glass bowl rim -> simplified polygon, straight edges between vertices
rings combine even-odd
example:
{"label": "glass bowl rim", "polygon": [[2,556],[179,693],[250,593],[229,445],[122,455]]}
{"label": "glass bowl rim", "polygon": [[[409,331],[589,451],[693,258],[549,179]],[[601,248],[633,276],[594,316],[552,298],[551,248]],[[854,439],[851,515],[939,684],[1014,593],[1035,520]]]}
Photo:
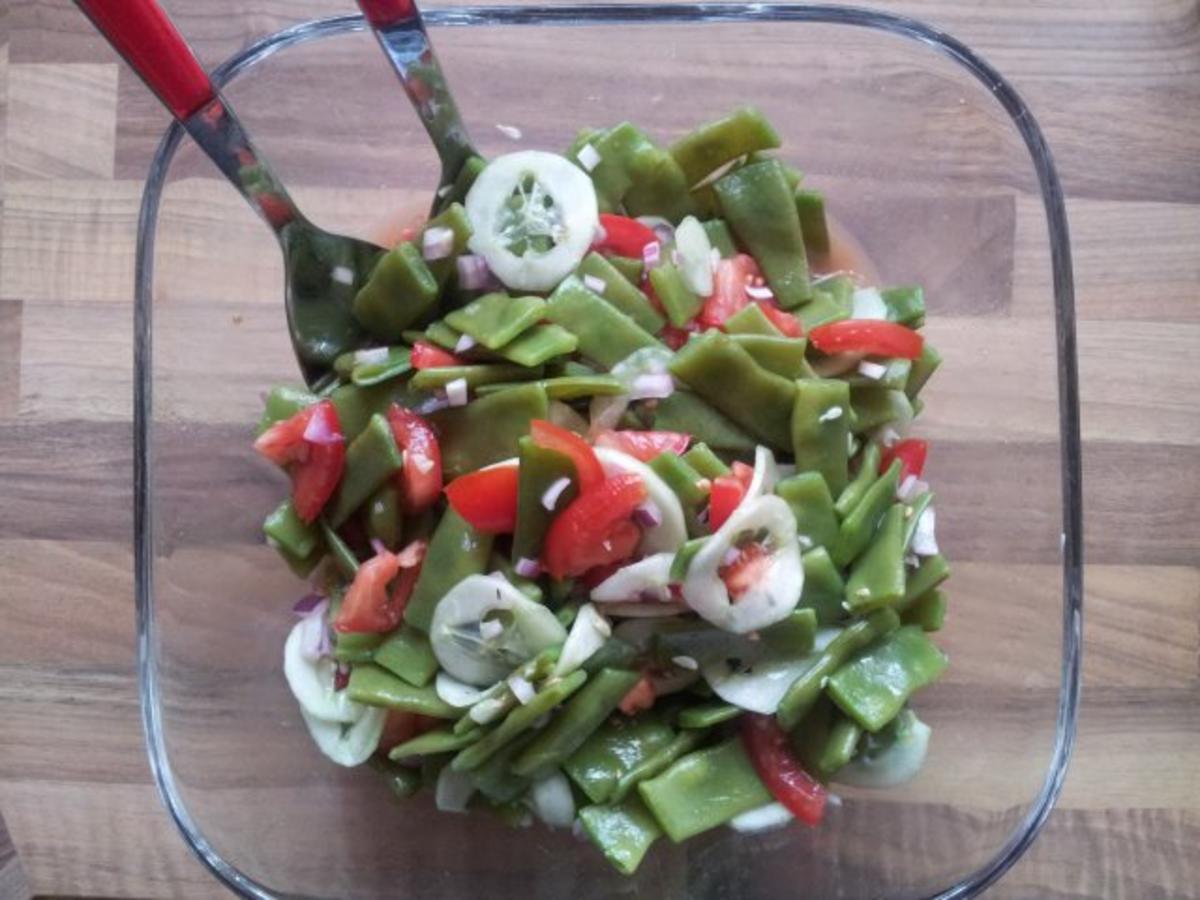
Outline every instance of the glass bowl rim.
{"label": "glass bowl rim", "polygon": [[[1075,740],[1081,679],[1083,588],[1081,457],[1073,274],[1064,196],[1051,153],[1042,131],[1022,98],[1001,74],[963,42],[919,20],[866,8],[790,3],[722,3],[469,6],[423,10],[424,21],[433,27],[552,25],[681,24],[756,22],[802,22],[860,27],[912,40],[957,63],[992,93],[1022,137],[1036,172],[1049,232],[1056,329],[1062,507],[1063,625],[1061,672],[1055,744],[1043,784],[1023,820],[985,865],[930,897],[953,898],[976,896],[997,880],[1023,855],[1043,827],[1060,793]],[[157,679],[158,652],[153,594],[153,543],[149,443],[151,416],[153,257],[158,212],[168,168],[185,132],[175,120],[163,134],[150,165],[140,207],[136,247],[134,325],[134,557],[138,677],[142,721],[151,770],[160,798],[191,851],[219,881],[240,896],[269,900],[281,896],[228,862],[207,840],[179,795],[165,745]],[[209,75],[218,91],[241,73],[279,50],[327,37],[366,29],[360,13],[305,21],[263,37],[216,66]]]}

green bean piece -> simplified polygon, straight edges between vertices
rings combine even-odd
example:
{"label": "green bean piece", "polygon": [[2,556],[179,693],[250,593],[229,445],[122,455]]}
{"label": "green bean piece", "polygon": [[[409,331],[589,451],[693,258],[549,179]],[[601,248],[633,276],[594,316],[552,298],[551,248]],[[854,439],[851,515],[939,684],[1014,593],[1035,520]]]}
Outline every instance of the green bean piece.
{"label": "green bean piece", "polygon": [[933,501],[934,496],[932,492],[926,491],[916,497],[912,502],[905,505],[904,517],[905,521],[903,540],[903,546],[906,553],[908,552],[915,534],[921,516]]}
{"label": "green bean piece", "polygon": [[940,553],[923,559],[915,570],[908,576],[904,598],[897,606],[900,611],[904,610],[915,601],[944,582],[950,573],[948,562]]}
{"label": "green bean piece", "polygon": [[828,678],[828,693],[842,711],[869,732],[877,732],[891,721],[900,711],[912,693],[936,679],[947,665],[947,658],[925,635],[918,626],[902,626],[876,644],[862,649]]}
{"label": "green bean piece", "polygon": [[645,266],[644,261],[639,258],[616,256],[610,256],[605,259],[632,284],[639,285],[643,279]]}
{"label": "green bean piece", "polygon": [[660,216],[677,223],[687,216],[696,214],[698,208],[689,191],[690,183],[682,169],[670,153],[655,146],[651,151],[639,153],[632,162],[630,169],[633,184],[623,198],[625,209],[629,216]]}
{"label": "green bean piece", "polygon": [[711,480],[721,476],[730,474],[730,469],[703,441],[695,444],[683,456],[684,461],[703,477]]}
{"label": "green bean piece", "polygon": [[337,387],[329,396],[337,411],[342,431],[346,441],[352,442],[366,429],[373,415],[386,413],[393,401],[406,406],[415,404],[415,399],[409,397],[407,382],[397,380],[391,380],[370,386],[347,384]]}
{"label": "green bean piece", "polygon": [[433,534],[422,567],[405,612],[405,621],[427,633],[437,604],[448,591],[466,577],[484,572],[490,553],[494,537],[476,530],[452,509],[448,507]]}
{"label": "green bean piece", "polygon": [[703,537],[698,537],[686,541],[676,552],[669,571],[669,577],[672,583],[679,583],[684,580],[692,560],[709,538]]}
{"label": "green bean piece", "polygon": [[787,618],[761,631],[761,638],[769,652],[791,657],[805,656],[812,651],[818,623],[815,611],[810,608],[795,609]]}
{"label": "green bean piece", "polygon": [[480,364],[476,365],[448,366],[423,369],[415,373],[411,381],[412,386],[419,390],[431,392],[442,388],[454,381],[463,380],[470,389],[480,385],[494,383],[520,382],[537,379],[541,374],[541,369],[505,364]]}
{"label": "green bean piece", "polygon": [[724,220],[719,218],[707,220],[701,223],[709,239],[711,246],[717,250],[721,258],[725,259],[733,257],[738,252],[733,237]]}
{"label": "green bean piece", "polygon": [[740,457],[752,457],[757,441],[739,425],[697,395],[690,392],[677,390],[670,396],[659,401],[653,412],[653,427],[659,430],[683,432],[692,435],[694,441],[702,442],[716,450]]}
{"label": "green bean piece", "polygon": [[333,657],[339,661],[349,663],[364,663],[372,660],[374,650],[381,644],[384,638],[384,634],[355,632],[342,633],[335,630],[333,642]]}
{"label": "green bean piece", "polygon": [[716,181],[714,187],[723,216],[740,241],[759,264],[780,305],[787,309],[799,306],[812,297],[804,242],[794,196],[780,163],[773,159],[733,169]]}
{"label": "green bean piece", "polygon": [[685,708],[679,715],[679,727],[686,729],[707,729],[736,718],[742,714],[743,710],[739,707],[721,702],[711,702]]}
{"label": "green bean piece", "polygon": [[907,359],[894,358],[882,360],[878,363],[884,366],[884,374],[878,378],[872,378],[854,370],[843,376],[852,388],[885,389],[903,390],[908,380],[911,370],[912,362]]}
{"label": "green bean piece", "polygon": [[633,717],[614,716],[589,735],[580,747],[573,752],[563,765],[563,769],[569,777],[593,803],[612,801],[619,777],[659,750],[671,744],[676,735],[659,711],[651,710]]}
{"label": "green bean piece", "polygon": [[825,780],[826,776],[820,771],[820,761],[829,740],[830,733],[835,717],[840,716],[831,700],[824,693],[820,693],[800,722],[790,730],[790,742],[793,750],[805,770],[818,779]]}
{"label": "green bean piece", "polygon": [[703,666],[715,661],[735,658],[750,663],[761,657],[765,645],[760,641],[754,641],[745,636],[714,628],[703,622],[685,619],[663,624],[651,641],[653,660],[662,667],[670,666],[676,658],[688,657]]}
{"label": "green bean piece", "polygon": [[323,517],[319,522],[323,541],[339,572],[348,580],[352,580],[358,574],[359,562],[354,552],[329,524]]}
{"label": "green bean piece", "polygon": [[397,444],[388,420],[382,414],[374,414],[363,432],[350,443],[345,455],[345,469],[337,490],[331,501],[328,519],[333,528],[340,527],[382,485],[403,466],[403,455]]}
{"label": "green bean piece", "polygon": [[824,196],[815,190],[799,189],[795,191],[794,197],[806,249],[808,253],[819,256],[827,255],[830,251],[830,239],[825,212]]}
{"label": "green bean piece", "polygon": [[435,307],[439,291],[439,284],[423,259],[419,248],[410,242],[403,242],[380,256],[365,284],[359,290],[354,299],[353,310],[354,316],[371,334],[385,341],[400,340],[403,331],[428,315]]}
{"label": "green bean piece", "polygon": [[512,771],[518,775],[534,778],[547,773],[558,766],[571,756],[614,710],[640,677],[639,672],[605,668],[590,678],[586,686],[575,695],[562,711],[513,762]]}
{"label": "green bean piece", "polygon": [[479,741],[459,752],[450,763],[455,771],[469,771],[476,768],[515,738],[532,728],[535,721],[556,707],[577,691],[587,679],[587,674],[581,670],[577,670],[562,678],[552,681],[539,690],[529,702],[512,710],[502,722],[482,737]]}
{"label": "green bean piece", "polygon": [[792,447],[798,471],[816,471],[823,475],[832,497],[838,495],[846,485],[848,478],[848,459],[847,436],[849,432],[850,392],[845,382],[838,379],[802,379],[795,382],[794,405],[790,418]]}
{"label": "green bean piece", "polygon": [[942,358],[939,352],[926,341],[920,356],[912,362],[909,377],[904,389],[907,397],[915,404],[921,390],[942,362]]}
{"label": "green bean piece", "polygon": [[626,279],[606,258],[595,252],[590,252],[576,270],[577,276],[586,283],[594,278],[603,283],[603,289],[588,287],[621,312],[628,316],[638,325],[651,334],[656,333],[664,326],[665,320],[653,307],[647,297],[633,284]]}
{"label": "green bean piece", "polygon": [[495,292],[487,294],[445,316],[445,322],[454,329],[473,338],[481,345],[491,350],[496,350],[510,342],[542,318],[545,310],[545,301],[535,296],[525,296],[511,297],[504,293]]}
{"label": "green bean piece", "polygon": [[486,166],[486,160],[478,156],[472,155],[465,160],[455,179],[452,189],[446,196],[438,201],[439,205],[447,205],[464,202],[467,194],[476,179]]}
{"label": "green bean piece", "polygon": [[799,606],[813,610],[820,626],[833,626],[845,618],[844,602],[845,590],[844,581],[837,567],[830,558],[827,548],[817,547],[802,554],[804,579]]}
{"label": "green bean piece", "polygon": [[585,833],[613,866],[624,875],[633,875],[651,846],[663,834],[658,824],[638,797],[634,796],[619,804],[609,805],[594,805],[583,808],[578,815]]}
{"label": "green bean piece", "polygon": [[825,745],[817,760],[817,772],[820,777],[827,779],[832,777],[852,759],[863,734],[861,726],[851,719],[837,715],[831,725]]}
{"label": "green bean piece", "polygon": [[311,555],[318,548],[320,537],[319,527],[314,523],[307,523],[301,520],[289,498],[283,501],[264,521],[263,530],[268,542],[278,550],[298,559],[302,559]]}
{"label": "green bean piece", "polygon": [[381,541],[388,550],[395,551],[402,541],[402,517],[400,492],[393,483],[385,482],[367,501],[365,507],[365,524],[368,536],[372,539]]}
{"label": "green bean piece", "polygon": [[379,362],[363,363],[356,363],[350,374],[350,378],[353,383],[360,386],[367,387],[381,383],[401,376],[411,371],[410,352],[408,348],[402,347],[387,348],[387,358]]}
{"label": "green bean piece", "polygon": [[662,346],[654,337],[626,315],[585,286],[577,276],[568,276],[555,290],[548,301],[544,317],[575,335],[578,340],[578,352],[605,367],[610,368],[640,348]]}
{"label": "green bean piece", "polygon": [[775,493],[787,502],[797,520],[797,535],[802,548],[806,550],[815,547],[831,547],[836,540],[839,532],[838,520],[834,510],[834,503],[825,479],[820,473],[810,471],[787,477],[776,484]]}
{"label": "green bean piece", "polygon": [[533,383],[480,397],[465,406],[442,410],[430,417],[439,430],[443,465],[449,479],[516,456],[520,437],[528,435],[531,420],[547,418],[549,400],[544,389]]}
{"label": "green bean piece", "polygon": [[848,566],[869,544],[880,522],[892,503],[898,486],[901,467],[900,460],[893,460],[887,471],[868,488],[860,501],[841,522],[837,541],[831,546],[830,555],[838,566]]}
{"label": "green bean piece", "polygon": [[465,209],[460,202],[453,202],[427,222],[422,230],[422,239],[432,228],[448,228],[452,235],[452,244],[449,254],[438,259],[426,262],[440,289],[444,289],[450,279],[456,272],[456,257],[465,252],[473,230]]}
{"label": "green bean piece", "polygon": [[677,843],[724,823],[739,814],[773,801],[773,797],[759,779],[738,738],[734,738],[712,747],[691,753],[678,760],[662,774],[638,785],[641,797],[671,840]]}
{"label": "green bean piece", "polygon": [[495,753],[485,762],[472,772],[472,779],[478,791],[491,803],[498,804],[512,802],[527,791],[530,785],[530,779],[517,773],[512,770],[512,762],[530,743],[538,737],[537,733],[525,733]]}
{"label": "green bean piece", "polygon": [[[584,376],[577,375],[543,379],[535,382],[544,389],[549,399],[567,401],[596,396],[615,396],[626,392],[625,386],[617,379],[608,375],[593,374]],[[515,386],[512,382],[482,386],[478,393],[484,395]]]}
{"label": "green bean piece", "polygon": [[911,328],[920,328],[924,323],[926,309],[923,289],[918,285],[895,286],[879,292],[888,310],[888,319]]}
{"label": "green bean piece", "polygon": [[[514,565],[523,559],[536,560],[540,558],[543,540],[553,517],[573,501],[578,494],[577,477],[574,464],[569,457],[559,451],[542,447],[527,436],[518,441],[519,472],[518,477],[518,502],[516,524],[512,542],[512,558]],[[560,492],[552,510],[547,510],[542,501],[548,489],[562,478],[568,479],[568,486]]]}
{"label": "green bean piece", "polygon": [[776,333],[775,335],[759,334],[731,334],[731,339],[749,353],[756,363],[766,370],[789,380],[818,377],[806,359],[807,340],[803,338],[789,338]]}
{"label": "green bean piece", "polygon": [[830,642],[814,664],[789,687],[781,700],[776,713],[779,723],[785,730],[790,731],[805,717],[819,696],[826,681],[853,655],[899,627],[899,618],[894,610],[882,609],[852,623]]}
{"label": "green bean piece", "polygon": [[671,373],[688,385],[736,423],[777,449],[789,448],[792,438],[789,426],[797,391],[793,383],[760,367],[746,351],[725,334],[713,329],[690,341],[678,351],[669,366]]}
{"label": "green bean piece", "polygon": [[447,350],[455,350],[463,334],[449,325],[443,320],[438,320],[430,324],[419,337],[414,336],[414,340],[424,339]]}
{"label": "green bean piece", "polygon": [[871,441],[866,444],[859,462],[859,467],[854,477],[838,495],[834,508],[838,518],[845,518],[861,501],[866,493],[879,477],[879,468],[881,460],[881,449],[877,442]]}
{"label": "green bean piece", "polygon": [[779,135],[759,110],[751,107],[743,107],[734,111],[730,116],[702,125],[670,146],[670,152],[680,166],[690,184],[695,185],[727,163],[753,152],[781,147]]}
{"label": "green bean piece", "polygon": [[854,429],[856,433],[862,434],[892,422],[906,422],[912,419],[914,414],[912,404],[904,392],[899,390],[859,387],[851,389],[851,403],[855,418]]}
{"label": "green bean piece", "polygon": [[608,130],[593,136],[589,142],[599,157],[599,161],[588,173],[592,180],[603,211],[613,211],[619,208],[623,199],[633,185],[633,168],[638,157],[654,153],[657,149],[640,129],[628,122],[623,122]]}
{"label": "green bean piece", "polygon": [[664,262],[650,271],[649,278],[652,287],[667,314],[667,318],[673,326],[682,327],[698,313],[704,304],[704,298],[698,296],[688,287],[678,267],[670,262]]}
{"label": "green bean piece", "polygon": [[389,759],[396,760],[414,757],[436,755],[458,751],[478,740],[485,731],[482,727],[476,726],[458,735],[451,728],[441,728],[425,732],[397,745],[388,752]]}
{"label": "green bean piece", "polygon": [[317,402],[319,397],[305,389],[286,386],[277,386],[269,392],[264,404],[264,409],[258,425],[258,435],[277,422],[288,419],[308,406]]}
{"label": "green bean piece", "polygon": [[507,344],[495,351],[501,357],[522,366],[529,367],[539,366],[555,358],[574,352],[578,345],[578,337],[556,324],[536,324]]}
{"label": "green bean piece", "polygon": [[947,608],[947,598],[944,592],[935,589],[926,593],[912,602],[901,614],[902,624],[916,626],[927,632],[937,632],[943,627]]}
{"label": "green bean piece", "polygon": [[671,451],[665,451],[650,461],[649,466],[667,485],[678,498],[683,509],[689,534],[696,538],[706,530],[700,524],[698,515],[702,507],[708,503],[709,491],[701,474],[690,466],[682,457]]}
{"label": "green bean piece", "polygon": [[392,632],[374,652],[373,661],[416,687],[423,687],[431,681],[437,670],[438,664],[427,637],[411,625],[403,624]]}
{"label": "green bean piece", "polygon": [[406,799],[416,793],[422,785],[421,775],[419,771],[405,766],[395,765],[376,756],[371,758],[368,762],[372,769],[378,773],[394,796],[399,799]]}
{"label": "green bean piece", "polygon": [[905,508],[902,504],[894,504],[886,512],[871,542],[865,551],[855,562],[846,583],[846,606],[851,614],[857,615],[895,603],[903,597],[905,590],[904,544]]}
{"label": "green bean piece", "polygon": [[346,690],[350,699],[362,703],[389,709],[416,713],[436,718],[457,719],[460,711],[442,701],[432,686],[416,687],[381,667],[373,664],[360,664],[353,667]]}
{"label": "green bean piece", "polygon": [[821,279],[814,284],[812,299],[794,313],[799,317],[806,332],[820,325],[849,318],[852,310],[852,297],[854,285],[849,276],[836,276]]}
{"label": "green bean piece", "polygon": [[724,329],[728,335],[752,335],[772,337],[783,337],[782,333],[771,321],[758,303],[749,303],[726,320]]}
{"label": "green bean piece", "polygon": [[621,801],[627,796],[640,784],[656,777],[665,771],[675,762],[701,744],[709,736],[706,731],[699,729],[685,729],[674,736],[667,745],[654,751],[622,773],[615,785],[613,795],[614,801]]}

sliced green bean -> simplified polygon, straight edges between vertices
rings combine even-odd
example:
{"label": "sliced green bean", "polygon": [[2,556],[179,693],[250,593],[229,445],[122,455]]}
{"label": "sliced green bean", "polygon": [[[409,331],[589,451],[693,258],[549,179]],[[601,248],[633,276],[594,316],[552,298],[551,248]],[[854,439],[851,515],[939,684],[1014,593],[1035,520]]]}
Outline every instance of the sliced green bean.
{"label": "sliced green bean", "polygon": [[373,661],[416,687],[422,687],[429,684],[437,670],[438,664],[430,645],[428,638],[414,627],[404,624],[390,634],[373,653]]}
{"label": "sliced green bean", "polygon": [[[582,262],[576,271],[577,275],[592,290],[621,312],[630,317],[636,324],[649,333],[657,333],[665,323],[664,318],[655,310],[646,296],[633,284],[628,281],[610,262],[598,253],[592,251]],[[593,287],[588,283],[594,280],[603,284],[603,288]]]}
{"label": "sliced green bean", "polygon": [[869,732],[877,732],[891,721],[900,711],[910,695],[938,677],[948,663],[945,656],[916,626],[905,626],[894,631],[877,644],[864,648],[829,677],[828,690],[830,696],[843,712]]}
{"label": "sliced green bean", "polygon": [[852,562],[869,544],[879,523],[892,503],[898,486],[901,467],[899,460],[893,460],[887,471],[866,490],[862,499],[841,522],[838,539],[831,549],[831,556],[837,565],[844,566]]}
{"label": "sliced green bean", "polygon": [[357,702],[389,709],[416,713],[436,718],[457,719],[459,711],[445,703],[437,694],[432,686],[416,687],[379,666],[370,664],[360,664],[353,667],[346,690],[349,698]]}
{"label": "sliced green bean", "polygon": [[346,451],[344,472],[338,488],[330,504],[328,519],[332,527],[338,528],[376,492],[403,464],[403,455],[398,446],[388,421],[382,414],[375,414],[361,434],[352,441]]}
{"label": "sliced green bean", "polygon": [[847,437],[849,432],[850,392],[845,382],[838,379],[802,379],[795,382],[794,407],[790,414],[791,432],[790,439],[798,471],[817,471],[824,477],[831,495],[836,496],[842,491],[848,481],[848,454]]}
{"label": "sliced green bean", "polygon": [[901,504],[893,504],[886,512],[879,527],[866,550],[854,563],[846,583],[846,605],[851,614],[857,615],[895,603],[903,597],[905,590],[904,537],[905,520],[904,515],[905,507]]}
{"label": "sliced green bean", "polygon": [[590,290],[576,276],[570,276],[557,287],[547,303],[545,317],[550,321],[563,327],[577,337],[579,353],[608,368],[626,358],[638,349],[662,346],[653,336],[630,318]]}
{"label": "sliced green bean", "polygon": [[806,550],[816,547],[830,547],[837,540],[839,528],[832,498],[826,480],[820,473],[811,471],[791,476],[780,481],[775,488],[775,493],[786,501],[791,508],[797,522],[797,533],[801,546]]}
{"label": "sliced green bean", "polygon": [[423,631],[428,632],[436,605],[451,588],[464,578],[484,572],[491,550],[493,537],[476,530],[449,506],[433,534],[422,567],[405,612],[405,621]]}

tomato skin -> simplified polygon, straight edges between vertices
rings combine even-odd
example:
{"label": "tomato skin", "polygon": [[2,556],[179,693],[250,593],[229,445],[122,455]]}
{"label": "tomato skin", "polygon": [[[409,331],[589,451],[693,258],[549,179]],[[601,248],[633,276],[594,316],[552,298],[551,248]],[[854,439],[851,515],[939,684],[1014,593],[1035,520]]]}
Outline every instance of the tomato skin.
{"label": "tomato skin", "polygon": [[398,554],[384,551],[363,563],[346,593],[334,625],[335,630],[342,633],[385,633],[398,627],[420,571],[427,547],[427,541],[414,541]]}
{"label": "tomato skin", "polygon": [[402,493],[406,510],[412,512],[420,512],[435,504],[441,492],[443,476],[440,447],[436,433],[432,426],[419,415],[394,403],[388,411],[388,418],[396,443],[404,453],[404,465],[396,476]]}
{"label": "tomato skin", "polygon": [[672,350],[677,350],[684,346],[696,329],[689,322],[689,327],[685,328],[680,328],[670,325],[665,326],[659,334],[665,344]]}
{"label": "tomato skin", "polygon": [[899,459],[901,463],[900,479],[901,483],[910,475],[920,477],[924,470],[928,449],[928,442],[917,439],[905,439],[884,450],[881,457],[880,468],[880,473],[886,472],[894,460]]}
{"label": "tomato skin", "polygon": [[731,598],[735,601],[750,588],[759,583],[771,563],[770,556],[760,544],[754,542],[742,548],[731,565],[718,567],[718,575],[725,584]]}
{"label": "tomato skin", "polygon": [[603,253],[608,253],[619,256],[641,259],[647,245],[658,241],[658,237],[651,228],[632,218],[611,214],[600,214],[599,219],[604,232],[604,237],[593,244],[593,249]]}
{"label": "tomato skin", "polygon": [[814,827],[821,822],[828,797],[827,789],[803,768],[788,744],[788,737],[773,716],[745,712],[741,718],[741,735],[745,749],[758,775],[773,796],[797,818]]}
{"label": "tomato skin", "polygon": [[723,328],[725,321],[750,303],[750,299],[745,290],[748,282],[760,273],[753,258],[745,254],[738,254],[733,257],[720,260],[715,271],[713,293],[707,298],[697,317],[698,322],[702,328]]}
{"label": "tomato skin", "polygon": [[442,349],[424,341],[418,341],[413,344],[410,356],[410,363],[413,368],[418,370],[432,368],[438,368],[460,366],[464,364],[458,357]]}
{"label": "tomato skin", "polygon": [[758,304],[763,313],[784,336],[796,338],[802,337],[804,333],[802,324],[797,317],[766,301],[759,301]]}
{"label": "tomato skin", "polygon": [[637,713],[651,708],[656,700],[656,695],[652,681],[648,674],[643,674],[622,699],[618,705],[621,712],[630,717]]}
{"label": "tomato skin", "polygon": [[445,491],[449,502],[456,512],[479,531],[492,534],[506,534],[515,531],[518,502],[518,465],[513,464],[490,467],[460,476],[446,486]]}
{"label": "tomato skin", "polygon": [[336,409],[330,400],[324,399],[303,409],[288,419],[272,424],[255,442],[254,447],[264,457],[286,469],[292,484],[292,501],[297,514],[306,524],[315,520],[336,489],[343,473],[345,460],[345,441]]}
{"label": "tomato skin", "polygon": [[604,471],[591,446],[580,436],[549,421],[540,419],[531,421],[531,437],[538,446],[559,452],[569,457],[575,466],[581,494],[586,493],[602,484],[605,479]]}
{"label": "tomato skin", "polygon": [[848,319],[816,326],[809,334],[811,344],[824,353],[854,352],[883,357],[914,359],[920,356],[923,348],[923,337],[917,332],[896,323],[879,320]]}
{"label": "tomato skin", "polygon": [[753,477],[753,468],[739,461],[734,461],[731,474],[719,476],[712,482],[709,504],[709,519],[710,529],[714,532],[722,526],[745,497]]}
{"label": "tomato skin", "polygon": [[644,462],[648,462],[665,452],[671,452],[681,455],[686,451],[691,441],[691,436],[681,432],[659,431],[612,430],[599,433],[595,439],[595,446],[618,450]]}
{"label": "tomato skin", "polygon": [[640,477],[632,474],[616,475],[589,491],[583,492],[555,517],[547,532],[543,552],[544,567],[553,578],[559,579],[581,575],[590,569],[628,558],[634,552],[641,537],[641,530],[630,519],[634,509],[646,500],[647,490]]}

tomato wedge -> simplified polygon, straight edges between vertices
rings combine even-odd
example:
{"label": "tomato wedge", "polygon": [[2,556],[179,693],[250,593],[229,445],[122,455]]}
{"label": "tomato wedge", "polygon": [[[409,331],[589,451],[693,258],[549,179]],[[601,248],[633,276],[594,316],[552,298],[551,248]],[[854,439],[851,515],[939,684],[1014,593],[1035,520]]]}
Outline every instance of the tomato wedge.
{"label": "tomato wedge", "polygon": [[745,712],[741,719],[741,735],[745,749],[758,775],[771,794],[797,818],[810,825],[818,825],[822,819],[828,796],[826,789],[803,768],[789,747],[788,737],[773,716]]}
{"label": "tomato wedge", "polygon": [[578,576],[592,568],[628,558],[635,551],[642,532],[630,518],[636,507],[646,500],[647,489],[639,476],[631,474],[622,474],[606,480],[598,486],[583,492],[552,521],[544,542],[543,559],[545,569],[556,579]]}
{"label": "tomato wedge", "polygon": [[647,674],[643,674],[617,705],[623,714],[631,716],[637,713],[651,708],[655,701],[656,695],[651,678]]}
{"label": "tomato wedge", "polygon": [[457,513],[479,531],[492,534],[513,533],[516,525],[518,498],[518,467],[515,463],[489,467],[460,476],[448,484],[445,489],[448,500]]}
{"label": "tomato wedge", "polygon": [[902,483],[910,474],[918,478],[922,475],[928,451],[928,444],[925,440],[911,439],[905,439],[884,450],[881,457],[880,470],[881,474],[889,468],[894,460],[899,459],[901,463],[900,479]]}
{"label": "tomato wedge", "polygon": [[896,323],[879,320],[848,319],[817,326],[809,333],[809,339],[813,346],[825,353],[855,352],[876,356],[912,359],[919,357],[923,348],[923,338],[919,333]]}
{"label": "tomato wedge", "polygon": [[706,328],[722,328],[727,319],[749,304],[750,300],[745,290],[749,281],[760,274],[753,258],[745,254],[740,254],[719,261],[714,276],[714,291],[706,300],[697,318],[700,325]]}
{"label": "tomato wedge", "polygon": [[419,574],[427,546],[426,541],[414,541],[397,555],[384,550],[362,564],[347,592],[334,624],[335,630],[344,633],[355,632],[384,633],[398,627]]}
{"label": "tomato wedge", "polygon": [[531,425],[531,436],[537,445],[546,449],[554,450],[569,457],[575,466],[581,493],[586,493],[602,484],[605,478],[603,469],[591,446],[580,436],[547,420],[532,420]]}
{"label": "tomato wedge", "polygon": [[710,493],[709,518],[710,529],[714,532],[721,527],[741,502],[745,496],[753,477],[753,468],[737,460],[733,465],[731,474],[719,476],[713,480]]}
{"label": "tomato wedge", "polygon": [[691,436],[685,433],[665,431],[644,431],[622,430],[602,432],[595,437],[595,446],[618,450],[645,462],[649,461],[667,451],[682,455],[690,444]]}
{"label": "tomato wedge", "polygon": [[404,452],[404,464],[397,476],[407,511],[420,512],[435,504],[441,492],[443,476],[440,447],[436,433],[431,425],[417,414],[394,403],[388,410],[388,417],[396,443]]}
{"label": "tomato wedge", "polygon": [[285,468],[291,480],[293,505],[298,516],[307,523],[315,520],[335,490],[343,472],[345,459],[345,442],[336,409],[331,401],[326,399],[305,408],[288,419],[274,424],[255,440],[255,449],[267,459]]}
{"label": "tomato wedge", "polygon": [[415,369],[441,368],[463,365],[463,361],[451,353],[426,342],[418,341],[413,344],[410,356],[410,364]]}
{"label": "tomato wedge", "polygon": [[779,331],[786,337],[802,337],[804,332],[800,320],[795,316],[766,301],[758,301],[758,305],[764,314]]}
{"label": "tomato wedge", "polygon": [[645,246],[658,241],[658,237],[651,228],[632,218],[611,214],[600,214],[599,219],[605,236],[593,244],[594,250],[620,256],[642,259]]}

